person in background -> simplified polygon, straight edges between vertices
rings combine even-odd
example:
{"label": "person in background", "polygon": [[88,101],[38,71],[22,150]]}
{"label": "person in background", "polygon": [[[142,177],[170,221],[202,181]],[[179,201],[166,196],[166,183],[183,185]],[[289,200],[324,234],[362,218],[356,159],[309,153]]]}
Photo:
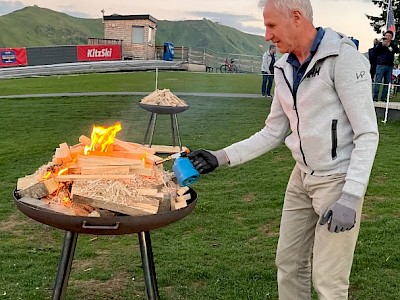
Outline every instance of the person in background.
{"label": "person in background", "polygon": [[397,45],[392,41],[393,37],[393,32],[389,30],[386,31],[382,40],[378,44],[375,48],[374,52],[375,52],[377,62],[375,80],[374,90],[373,101],[378,101],[379,95],[380,84],[383,79],[383,85],[381,94],[380,99],[382,101],[386,101],[388,90],[388,84],[391,82],[394,63],[394,57],[395,53],[399,53],[399,49]]}
{"label": "person in background", "polygon": [[274,79],[274,70],[275,58],[276,46],[272,44],[272,45],[269,46],[269,50],[264,53],[263,55],[263,59],[261,68],[262,74],[262,88],[261,86],[262,97],[272,97],[271,95],[271,91]]}
{"label": "person in background", "polygon": [[374,82],[375,78],[377,62],[375,52],[375,47],[378,45],[379,41],[376,37],[373,42],[373,47],[369,49],[368,50],[368,56],[370,63],[370,72],[372,81]]}
{"label": "person in background", "polygon": [[313,27],[313,11],[310,0],[263,0],[259,3],[264,9],[263,14],[266,30],[265,39],[274,43],[283,55],[275,64],[275,91],[270,111],[263,128],[250,137],[217,151],[199,149],[186,154],[196,169],[202,174],[208,173],[223,165],[235,166],[256,158],[277,147],[284,141],[296,162],[289,180],[284,198],[276,257],[279,300],[311,300],[311,282],[320,300],[348,300],[349,280],[355,247],[359,232],[363,201],[379,140],[376,116],[373,103],[368,59],[357,50],[353,42],[345,36],[329,28]]}

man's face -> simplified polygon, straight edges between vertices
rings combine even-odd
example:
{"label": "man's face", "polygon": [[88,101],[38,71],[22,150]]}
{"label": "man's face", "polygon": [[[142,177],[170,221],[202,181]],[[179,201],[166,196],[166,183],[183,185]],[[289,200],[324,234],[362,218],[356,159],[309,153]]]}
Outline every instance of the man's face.
{"label": "man's face", "polygon": [[392,35],[389,33],[385,33],[385,37],[386,41],[391,41],[392,39]]}
{"label": "man's face", "polygon": [[278,11],[273,2],[274,1],[269,1],[264,8],[263,14],[264,20],[264,24],[266,28],[265,41],[272,41],[278,48],[281,53],[288,53],[293,51],[294,47],[294,43],[296,40],[296,28],[294,24],[290,18],[282,12]]}

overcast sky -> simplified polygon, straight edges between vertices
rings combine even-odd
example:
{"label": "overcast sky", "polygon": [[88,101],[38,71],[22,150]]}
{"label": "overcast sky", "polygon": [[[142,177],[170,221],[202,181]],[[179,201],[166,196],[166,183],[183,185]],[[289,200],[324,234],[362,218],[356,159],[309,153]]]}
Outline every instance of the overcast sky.
{"label": "overcast sky", "polygon": [[[0,15],[4,15],[27,6],[37,5],[44,8],[66,13],[73,16],[87,18],[102,18],[101,9],[105,9],[105,15],[116,13],[122,15],[149,14],[159,20],[189,20],[206,18],[248,33],[264,35],[264,29],[261,9],[257,5],[259,0],[170,0],[166,1],[156,0],[120,0],[116,1],[102,0],[65,0],[61,1],[47,0],[21,0],[17,1],[7,0],[0,0]],[[314,10],[314,26],[330,27],[349,36],[357,38],[360,42],[360,51],[365,52],[372,46],[373,38],[382,36],[373,31],[365,14],[378,16],[381,10],[369,0],[311,0]]]}

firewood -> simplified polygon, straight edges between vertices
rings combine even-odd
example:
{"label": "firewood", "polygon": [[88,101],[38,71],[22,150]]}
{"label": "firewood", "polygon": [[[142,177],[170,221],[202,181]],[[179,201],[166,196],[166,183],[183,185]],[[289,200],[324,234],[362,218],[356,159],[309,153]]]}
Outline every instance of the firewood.
{"label": "firewood", "polygon": [[156,197],[159,192],[157,189],[138,189],[138,195],[149,197]]}
{"label": "firewood", "polygon": [[88,180],[93,180],[102,179],[108,180],[129,179],[134,179],[138,177],[133,174],[88,174],[84,175],[78,174],[73,174],[71,175],[58,175],[56,178],[57,181],[62,182],[67,181]]}
{"label": "firewood", "polygon": [[[152,145],[151,147],[158,153],[172,154],[177,153],[184,151],[188,151],[188,148],[186,147],[182,147],[182,151],[179,146],[160,145]],[[146,146],[148,146],[147,144]]]}
{"label": "firewood", "polygon": [[37,178],[35,174],[31,174],[17,179],[17,190],[22,190],[34,185],[40,182]]}
{"label": "firewood", "polygon": [[131,144],[120,140],[116,138],[114,141],[114,148],[116,151],[121,150],[128,151],[132,153],[145,154],[146,154],[145,159],[147,159],[153,162],[161,159],[161,158],[151,153],[150,151],[148,152],[146,147],[139,148]]}
{"label": "firewood", "polygon": [[82,144],[77,144],[70,147],[70,153],[72,158],[75,159],[79,154],[83,155],[84,153],[84,145]]}
{"label": "firewood", "polygon": [[59,187],[58,183],[53,179],[55,178],[51,178],[44,181],[38,181],[35,183],[23,189],[19,190],[17,190],[17,194],[19,197],[23,197],[28,196],[34,198],[38,198],[38,199],[49,195],[56,191]]}
{"label": "firewood", "polygon": [[97,211],[95,210],[91,212],[91,214],[90,212],[88,216],[91,217],[101,217],[100,213]]}
{"label": "firewood", "polygon": [[181,196],[176,197],[176,202],[186,202],[186,201],[191,199],[191,197],[190,193],[186,194],[185,194]]}
{"label": "firewood", "polygon": [[190,188],[186,186],[184,187],[180,187],[177,191],[177,195],[180,196],[184,195],[189,189]]}
{"label": "firewood", "polygon": [[86,167],[80,168],[80,174],[84,175],[99,174],[121,174],[119,175],[125,174],[129,174],[130,170],[130,166],[94,166],[90,167]]}
{"label": "firewood", "polygon": [[[160,204],[159,208],[158,213],[163,212],[170,211],[171,209],[171,195],[169,194],[161,193],[159,193],[157,197],[159,200],[160,198]],[[160,194],[161,194],[163,195],[161,196]]]}
{"label": "firewood", "polygon": [[134,159],[130,159],[114,157],[107,156],[89,155],[78,155],[77,158],[77,164],[82,167],[93,166],[116,166],[120,165],[131,166],[144,166],[144,162],[142,160]]}
{"label": "firewood", "polygon": [[74,191],[73,193],[72,200],[77,203],[86,204],[90,205],[94,207],[104,209],[121,213],[134,216],[139,215],[156,214],[158,210],[159,206],[158,199],[156,206],[153,201],[152,203],[139,203],[133,202],[128,205],[120,203],[115,203],[111,201],[103,200],[104,199],[89,198],[79,195]]}
{"label": "firewood", "polygon": [[101,209],[99,209],[95,210],[99,213],[100,217],[113,217],[117,215],[117,213],[115,212],[113,212],[109,210]]}
{"label": "firewood", "polygon": [[175,204],[175,208],[176,210],[186,207],[187,205],[186,201],[182,201],[184,202],[176,202]]}
{"label": "firewood", "polygon": [[83,144],[85,146],[90,146],[92,142],[90,138],[84,135],[81,135],[79,138],[79,142]]}
{"label": "firewood", "polygon": [[34,198],[27,196],[20,198],[18,201],[28,205],[32,206],[49,211],[59,213],[61,214],[72,215],[72,216],[76,215],[73,209],[65,206],[61,204],[52,203],[48,201],[44,200],[40,200],[34,197]]}

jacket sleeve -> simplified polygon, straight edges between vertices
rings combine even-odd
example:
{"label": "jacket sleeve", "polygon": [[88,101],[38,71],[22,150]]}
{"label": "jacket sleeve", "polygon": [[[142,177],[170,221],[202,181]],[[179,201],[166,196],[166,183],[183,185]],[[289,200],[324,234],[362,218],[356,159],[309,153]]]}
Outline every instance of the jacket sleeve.
{"label": "jacket sleeve", "polygon": [[395,53],[399,53],[399,49],[397,45],[396,44],[392,42],[392,46]]}
{"label": "jacket sleeve", "polygon": [[230,166],[238,165],[253,159],[275,148],[281,144],[288,133],[289,127],[289,121],[280,103],[277,98],[277,94],[275,94],[271,107],[271,111],[266,120],[264,128],[247,139],[243,140],[223,149],[226,153],[230,162]]}
{"label": "jacket sleeve", "polygon": [[378,144],[379,137],[375,110],[372,99],[372,86],[368,60],[354,48],[348,45],[344,44],[339,55],[336,60],[334,75],[335,87],[353,131],[354,135],[353,141],[354,147],[350,158],[350,162],[343,191],[356,196],[362,197],[366,191]]}

